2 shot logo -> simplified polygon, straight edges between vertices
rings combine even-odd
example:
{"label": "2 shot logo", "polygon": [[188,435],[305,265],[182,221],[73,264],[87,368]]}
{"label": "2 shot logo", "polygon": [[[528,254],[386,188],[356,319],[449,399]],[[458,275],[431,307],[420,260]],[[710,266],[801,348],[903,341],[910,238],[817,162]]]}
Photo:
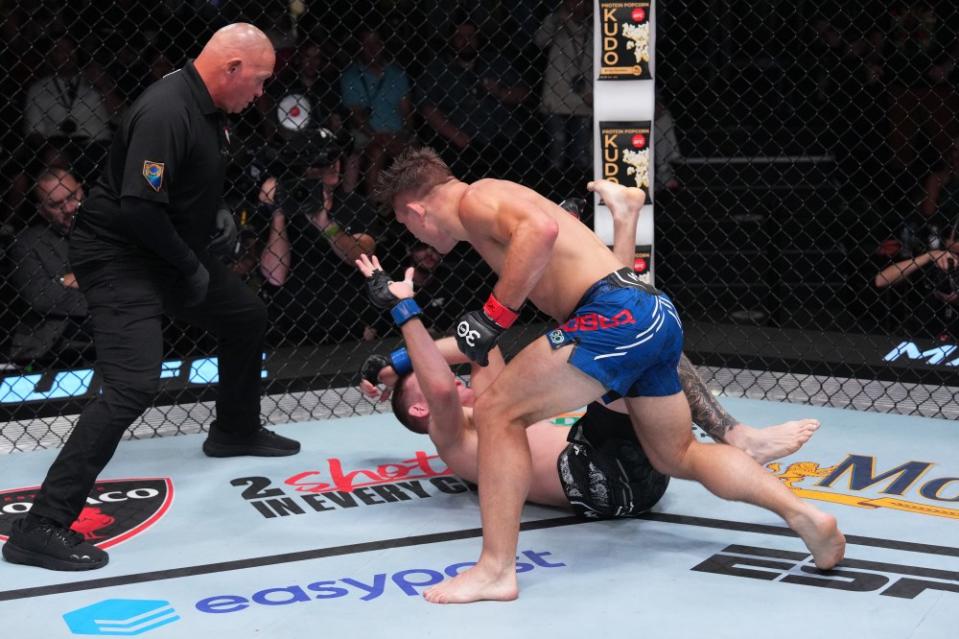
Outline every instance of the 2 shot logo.
{"label": "2 shot logo", "polygon": [[908,565],[845,558],[838,568],[824,572],[811,565],[810,555],[806,553],[741,545],[731,545],[690,569],[694,571],[709,573],[854,592],[874,592],[884,596],[913,599],[928,590],[959,593],[959,572]]}

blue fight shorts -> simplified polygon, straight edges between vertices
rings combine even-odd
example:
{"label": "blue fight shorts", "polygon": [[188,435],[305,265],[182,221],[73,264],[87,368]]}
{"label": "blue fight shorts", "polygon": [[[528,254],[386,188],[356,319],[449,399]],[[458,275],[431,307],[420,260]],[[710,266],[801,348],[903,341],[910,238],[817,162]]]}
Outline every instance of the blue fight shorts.
{"label": "blue fight shorts", "polygon": [[599,382],[609,391],[603,400],[608,402],[619,397],[666,396],[680,392],[682,388],[677,369],[683,346],[683,329],[675,308],[667,296],[639,279],[628,266],[605,277],[587,290],[570,319],[546,334],[553,350],[572,344],[573,349],[568,362]]}

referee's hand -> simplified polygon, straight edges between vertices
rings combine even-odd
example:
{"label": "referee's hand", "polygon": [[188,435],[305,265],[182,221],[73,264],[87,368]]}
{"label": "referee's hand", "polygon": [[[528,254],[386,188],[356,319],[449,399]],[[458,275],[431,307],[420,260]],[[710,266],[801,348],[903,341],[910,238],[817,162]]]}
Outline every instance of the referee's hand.
{"label": "referee's hand", "polygon": [[191,307],[199,305],[206,299],[208,291],[210,277],[207,269],[200,263],[197,269],[192,275],[186,276],[183,288],[183,303],[185,307]]}

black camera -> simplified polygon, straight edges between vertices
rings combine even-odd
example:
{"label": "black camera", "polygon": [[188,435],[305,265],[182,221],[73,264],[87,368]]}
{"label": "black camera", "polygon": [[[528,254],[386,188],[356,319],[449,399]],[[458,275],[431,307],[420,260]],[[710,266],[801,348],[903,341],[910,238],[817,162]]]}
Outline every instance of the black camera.
{"label": "black camera", "polygon": [[324,168],[332,165],[343,155],[346,139],[350,137],[348,133],[336,134],[325,128],[317,128],[303,131],[287,139],[280,150],[278,159],[283,165],[285,174],[301,175],[309,168]]}
{"label": "black camera", "polygon": [[275,173],[278,182],[276,200],[277,205],[290,215],[300,212],[310,214],[324,205],[324,184],[322,175],[311,175],[309,169],[325,169],[335,164],[349,149],[352,139],[345,131],[338,135],[325,128],[307,129],[288,139],[278,153]]}

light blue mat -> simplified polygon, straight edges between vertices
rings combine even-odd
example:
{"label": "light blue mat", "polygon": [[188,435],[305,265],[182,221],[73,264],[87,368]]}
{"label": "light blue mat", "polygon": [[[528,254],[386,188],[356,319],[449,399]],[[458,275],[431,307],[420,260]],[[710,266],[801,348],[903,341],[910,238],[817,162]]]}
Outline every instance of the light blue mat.
{"label": "light blue mat", "polygon": [[[432,606],[418,596],[426,586],[474,561],[479,551],[479,514],[476,493],[447,473],[426,438],[413,435],[384,415],[280,426],[277,430],[304,443],[300,456],[276,459],[207,459],[200,451],[201,435],[124,442],[106,471],[85,516],[85,530],[111,551],[111,564],[91,573],[57,573],[0,562],[0,608],[4,636],[39,638],[80,636],[227,637],[375,636],[406,637],[582,637],[586,632],[639,633],[644,637],[754,637],[785,633],[841,633],[883,639],[953,637],[959,596],[959,425],[945,421],[745,400],[723,400],[735,416],[758,427],[804,416],[820,418],[824,426],[803,449],[777,468],[800,494],[837,516],[849,542],[846,562],[831,576],[814,571],[802,543],[773,515],[749,505],[724,502],[691,482],[673,481],[665,498],[648,516],[640,520],[581,523],[559,509],[527,506],[520,541],[520,598],[517,602]],[[0,507],[8,518],[24,509],[56,451],[0,456]]]}

